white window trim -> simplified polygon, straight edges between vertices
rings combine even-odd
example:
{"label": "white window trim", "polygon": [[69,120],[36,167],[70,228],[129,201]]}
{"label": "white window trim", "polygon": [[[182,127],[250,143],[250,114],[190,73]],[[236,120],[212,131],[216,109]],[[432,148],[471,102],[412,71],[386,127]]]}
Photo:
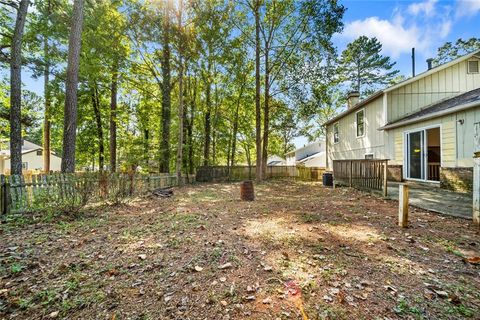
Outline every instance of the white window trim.
{"label": "white window trim", "polygon": [[[340,141],[340,137],[339,122],[335,122],[333,125],[332,130],[333,128],[333,144],[338,144]],[[337,126],[338,130],[338,141],[335,141],[335,126]]]}
{"label": "white window trim", "polygon": [[374,153],[365,153],[364,155],[364,159],[367,159],[366,156],[370,156],[371,155],[373,160],[374,158],[375,160],[374,155]]}
{"label": "white window trim", "polygon": [[[467,74],[478,74],[480,71],[480,62],[477,60],[467,60]],[[478,67],[479,71],[475,72],[470,71],[469,67],[470,63],[471,62],[477,62]]]}
{"label": "white window trim", "polygon": [[[355,113],[355,130],[356,138],[361,138],[365,137],[366,133],[365,118],[365,108],[363,108],[359,110]],[[361,112],[363,112],[363,133],[362,135],[358,135],[357,117],[357,114]]]}
{"label": "white window trim", "polygon": [[415,181],[433,183],[440,183],[440,181],[436,181],[425,179],[407,178],[408,174],[407,168],[408,154],[407,139],[407,135],[411,133],[430,129],[439,128],[440,130],[440,146],[441,150],[440,155],[441,159],[440,166],[444,168],[444,158],[443,135],[443,124],[439,123],[434,124],[417,128],[406,130],[403,131],[403,161],[402,168],[404,180]]}

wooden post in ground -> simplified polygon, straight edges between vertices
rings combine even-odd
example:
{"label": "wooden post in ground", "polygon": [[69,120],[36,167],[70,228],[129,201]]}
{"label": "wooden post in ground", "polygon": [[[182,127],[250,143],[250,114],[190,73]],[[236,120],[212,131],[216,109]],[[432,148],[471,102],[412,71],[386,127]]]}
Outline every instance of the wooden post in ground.
{"label": "wooden post in ground", "polygon": [[388,161],[387,159],[384,163],[383,172],[383,196],[386,197],[388,196],[387,184],[388,166]]}
{"label": "wooden post in ground", "polygon": [[399,187],[399,218],[398,225],[403,228],[409,227],[408,226],[408,219],[409,197],[409,189],[408,185],[404,184],[400,184]]}
{"label": "wooden post in ground", "polygon": [[353,161],[349,161],[349,187],[352,187],[352,183],[353,177],[352,179],[353,169]]}
{"label": "wooden post in ground", "polygon": [[473,192],[473,221],[476,225],[480,226],[480,123],[475,123],[474,140],[474,155]]}
{"label": "wooden post in ground", "polygon": [[6,180],[4,175],[2,174],[0,174],[0,215],[2,215],[6,213],[6,190],[5,192],[6,186]]}

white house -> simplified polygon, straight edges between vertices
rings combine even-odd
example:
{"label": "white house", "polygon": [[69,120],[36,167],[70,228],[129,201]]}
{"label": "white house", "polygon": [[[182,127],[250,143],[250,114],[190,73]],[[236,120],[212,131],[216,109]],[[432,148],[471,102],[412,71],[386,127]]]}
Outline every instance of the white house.
{"label": "white house", "polygon": [[[22,149],[22,166],[23,170],[28,171],[43,171],[43,148],[40,146],[28,141],[23,140]],[[8,174],[10,171],[10,157],[9,142],[7,141],[5,142],[0,142],[0,174]],[[50,171],[60,171],[61,167],[61,157],[56,156],[54,152],[51,152],[50,163]]]}
{"label": "white house", "polygon": [[268,157],[267,162],[267,166],[282,166],[286,165],[286,160],[277,155],[272,155]]}
{"label": "white house", "polygon": [[326,144],[325,140],[319,140],[314,142],[313,142],[286,154],[286,164],[289,166],[293,166],[318,167],[326,167]]}
{"label": "white house", "polygon": [[411,180],[437,184],[452,190],[471,192],[473,183],[473,173],[474,133],[480,131],[480,51],[476,51],[444,64],[434,67],[430,63],[427,71],[380,91],[361,101],[358,100],[358,93],[349,97],[348,109],[326,123],[327,139],[328,167],[332,168],[332,160],[353,159],[389,159],[389,174],[393,180]]}

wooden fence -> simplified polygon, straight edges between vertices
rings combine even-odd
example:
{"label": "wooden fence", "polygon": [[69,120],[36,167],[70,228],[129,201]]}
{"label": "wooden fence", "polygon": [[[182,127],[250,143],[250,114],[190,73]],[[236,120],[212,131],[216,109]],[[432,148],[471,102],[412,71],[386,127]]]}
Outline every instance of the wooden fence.
{"label": "wooden fence", "polygon": [[[231,167],[223,166],[204,166],[197,169],[196,180],[201,182],[224,181],[230,181],[251,180],[257,178],[255,173],[256,167],[254,166],[235,166]],[[290,178],[311,181],[322,181],[322,175],[325,171],[325,168],[311,167],[283,166],[268,166],[266,172],[266,179],[283,178]]]}
{"label": "wooden fence", "polygon": [[368,159],[353,160],[333,160],[333,169],[334,183],[338,185],[345,185],[356,188],[366,190],[378,190],[383,191],[383,195],[387,197],[387,176],[388,160]]}
{"label": "wooden fence", "polygon": [[[72,206],[84,205],[88,202],[97,202],[107,200],[117,201],[129,197],[143,194],[158,188],[178,185],[176,175],[155,174],[151,175],[131,174],[123,174],[119,173],[111,174],[95,172],[96,173],[88,173],[37,175],[14,175],[10,176],[0,175],[0,214],[40,211],[48,207],[65,205]],[[192,182],[195,177],[183,177],[182,183]]]}

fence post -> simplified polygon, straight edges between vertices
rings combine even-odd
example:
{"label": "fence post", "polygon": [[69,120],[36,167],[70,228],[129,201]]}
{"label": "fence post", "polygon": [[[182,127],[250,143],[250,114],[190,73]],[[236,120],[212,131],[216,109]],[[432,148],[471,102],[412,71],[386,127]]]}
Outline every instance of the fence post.
{"label": "fence post", "polygon": [[403,228],[406,228],[408,225],[408,213],[409,193],[409,189],[408,185],[403,184],[399,184],[399,218],[398,225]]}
{"label": "fence post", "polygon": [[475,123],[474,140],[474,158],[473,179],[473,223],[480,227],[480,123]]}
{"label": "fence post", "polygon": [[349,161],[350,165],[349,172],[349,187],[352,187],[352,181],[353,177],[352,179],[353,167],[353,161]]}
{"label": "fence post", "polygon": [[3,175],[4,174],[0,175],[0,215],[2,215],[6,213],[6,199],[5,184],[6,184],[5,180],[5,176]]}
{"label": "fence post", "polygon": [[384,163],[383,174],[383,196],[386,197],[388,196],[388,191],[387,189],[388,185],[387,181],[388,167],[388,161],[387,159]]}

